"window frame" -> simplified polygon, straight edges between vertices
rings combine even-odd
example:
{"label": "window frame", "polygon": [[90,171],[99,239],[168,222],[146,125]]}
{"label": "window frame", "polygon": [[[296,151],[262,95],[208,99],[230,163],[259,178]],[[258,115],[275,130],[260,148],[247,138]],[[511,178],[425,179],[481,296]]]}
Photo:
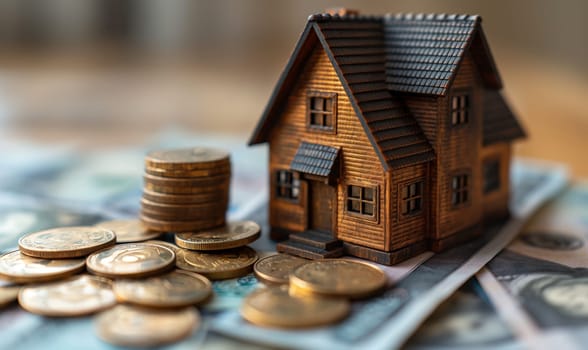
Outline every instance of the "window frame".
{"label": "window frame", "polygon": [[[425,192],[426,186],[424,178],[416,178],[399,184],[398,197],[399,198],[398,205],[398,216],[401,218],[408,218],[420,215],[424,213],[425,209]],[[406,205],[410,202],[415,201],[420,199],[420,206],[418,210],[405,212]],[[414,185],[420,185],[420,193],[411,196],[410,191],[410,186]],[[407,192],[407,196],[405,196],[404,192],[405,188]]]}
{"label": "window frame", "polygon": [[[295,203],[300,203],[301,197],[301,182],[299,174],[297,172],[287,169],[276,169],[274,172],[274,198],[281,200],[290,202]],[[287,180],[289,175],[289,181],[285,182],[281,181],[281,174],[286,174]],[[284,196],[281,194],[282,190],[289,191],[290,195],[288,196]],[[293,195],[295,189],[297,190],[297,194],[294,198]]]}
{"label": "window frame", "polygon": [[[308,130],[332,134],[336,134],[337,116],[337,93],[313,90],[308,90],[306,98],[306,124]],[[317,110],[313,109],[313,102],[315,98],[320,98],[326,100],[331,99],[331,112],[325,109],[321,110]],[[322,115],[326,125],[327,116],[330,116],[332,125],[329,126],[325,125],[317,125],[312,123],[313,116],[314,114]]]}
{"label": "window frame", "polygon": [[[451,93],[448,103],[449,103],[449,111],[448,115],[449,125],[453,128],[465,127],[470,124],[471,120],[472,112],[472,94],[470,90],[459,90]],[[457,105],[454,107],[454,99],[458,99]],[[464,99],[464,101],[459,99]]]}
{"label": "window frame", "polygon": [[[348,215],[362,220],[379,223],[379,185],[362,183],[350,182],[351,183],[346,183],[344,188],[345,192],[344,212]],[[363,205],[364,203],[368,203],[373,205],[373,210],[374,210],[372,215],[362,213]],[[350,201],[359,201],[360,205],[360,213],[349,209],[349,205]],[[373,189],[373,197],[372,201],[363,199],[365,189]],[[350,197],[350,192],[352,187],[356,187],[360,188],[360,197]]]}
{"label": "window frame", "polygon": [[[502,185],[501,172],[501,163],[499,157],[491,157],[493,158],[488,158],[484,160],[483,165],[483,193],[486,195],[497,192],[501,189]],[[496,170],[495,179],[495,186],[489,189],[487,187],[487,166],[490,164],[497,164],[492,168]]]}
{"label": "window frame", "polygon": [[[468,206],[471,204],[472,198],[472,175],[471,170],[466,170],[456,171],[451,174],[449,181],[449,198],[450,204],[452,209],[456,209]],[[457,178],[464,178],[464,176],[467,180],[465,187],[458,183],[458,189],[454,188],[454,179]],[[454,195],[456,192],[459,194],[461,199],[456,204],[454,200]],[[467,194],[466,195],[466,201],[463,200],[463,193]]]}

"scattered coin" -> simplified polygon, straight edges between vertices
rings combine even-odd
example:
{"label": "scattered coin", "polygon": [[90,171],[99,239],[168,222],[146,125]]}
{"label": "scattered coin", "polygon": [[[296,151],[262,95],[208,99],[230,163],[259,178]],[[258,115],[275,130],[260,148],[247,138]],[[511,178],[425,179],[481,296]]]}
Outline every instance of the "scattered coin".
{"label": "scattered coin", "polygon": [[310,262],[296,269],[290,277],[290,284],[296,287],[298,292],[307,292],[311,295],[320,295],[346,297],[353,299],[357,299],[371,296],[383,290],[387,282],[387,278],[384,272],[377,267],[368,263],[345,259],[327,259]]}
{"label": "scattered coin", "polygon": [[20,286],[10,285],[0,285],[0,308],[2,308],[12,303],[17,300],[17,297],[19,292],[21,288]]}
{"label": "scattered coin", "polygon": [[127,305],[119,305],[109,310],[104,312],[97,317],[95,324],[97,335],[104,341],[118,346],[141,347],[153,347],[178,341],[187,337],[200,326],[200,317],[198,311],[193,307],[184,308],[179,310],[175,309],[171,310],[153,309]]}
{"label": "scattered coin", "polygon": [[162,232],[152,231],[148,230],[138,219],[130,219],[128,220],[114,220],[102,222],[96,225],[110,230],[114,232],[116,236],[116,243],[126,243],[139,242],[153,239],[160,236]]}
{"label": "scattered coin", "polygon": [[274,254],[261,259],[256,262],[254,266],[254,272],[257,278],[263,282],[277,284],[289,284],[289,277],[295,269],[310,262],[309,260],[286,254]]}
{"label": "scattered coin", "polygon": [[149,168],[179,170],[193,170],[213,168],[229,162],[229,154],[225,151],[216,149],[199,147],[192,148],[152,151],[145,157],[145,165]]}
{"label": "scattered coin", "polygon": [[191,272],[181,270],[177,270],[166,274],[141,280],[116,280],[114,283],[114,291],[120,301],[149,307],[166,308],[180,307],[198,304],[208,299],[212,294],[212,286],[210,281],[204,276]]}
{"label": "scattered coin", "polygon": [[205,276],[210,279],[214,280],[225,279],[243,276],[252,271],[252,267],[258,257],[255,251],[247,246],[218,252],[199,252],[182,249],[178,251],[177,256],[176,266],[181,269],[198,273]]}
{"label": "scattered coin", "polygon": [[175,235],[175,241],[178,246],[186,249],[203,251],[227,249],[234,248],[246,245],[256,240],[260,237],[261,228],[258,224],[252,221],[238,221],[231,222],[224,226],[219,228],[192,233],[179,233]]}
{"label": "scattered coin", "polygon": [[127,243],[108,248],[94,253],[87,258],[86,263],[88,271],[94,274],[106,277],[115,278],[124,278],[122,277],[134,278],[151,276],[165,271],[173,267],[175,260],[175,254],[173,250],[163,246],[144,243]]}
{"label": "scattered coin", "polygon": [[65,227],[52,229],[28,234],[20,238],[19,243],[19,248],[21,252],[27,255],[35,257],[53,259],[82,257],[98,250],[115,244],[116,237],[113,231],[103,228],[78,226],[76,227]]}
{"label": "scattered coin", "polygon": [[348,315],[350,308],[349,302],[341,298],[309,297],[296,297],[289,294],[288,289],[284,286],[259,289],[248,295],[244,301],[241,310],[241,314],[243,318],[250,322],[261,326],[283,328],[305,328],[326,325],[338,322]]}
{"label": "scattered coin", "polygon": [[23,254],[16,250],[0,256],[0,277],[9,281],[16,283],[22,283],[41,282],[59,279],[72,275],[83,270],[85,266],[85,259],[46,259],[31,257]]}
{"label": "scattered coin", "polygon": [[79,275],[62,281],[22,288],[18,296],[19,303],[25,310],[39,315],[60,317],[88,315],[108,308],[116,304],[116,298],[112,289],[112,282],[107,279],[95,276],[85,275]]}
{"label": "scattered coin", "polygon": [[175,252],[173,253],[177,253],[177,251],[182,248],[180,248],[176,245],[172,243],[166,241],[158,240],[151,240],[143,242],[145,243],[157,245],[160,245],[169,248]]}

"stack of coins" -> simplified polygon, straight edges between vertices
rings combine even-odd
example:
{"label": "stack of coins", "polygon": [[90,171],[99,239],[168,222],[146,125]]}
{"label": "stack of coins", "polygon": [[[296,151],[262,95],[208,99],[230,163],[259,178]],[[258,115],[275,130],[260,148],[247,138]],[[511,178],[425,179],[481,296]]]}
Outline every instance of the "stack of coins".
{"label": "stack of coins", "polygon": [[144,191],[141,203],[141,221],[151,230],[163,232],[169,231],[174,232],[197,231],[216,227],[224,225],[226,212],[228,208],[231,171],[229,154],[221,150],[205,148],[190,148],[173,150],[155,151],[148,154],[145,159]]}
{"label": "stack of coins", "polygon": [[349,300],[365,298],[372,296],[382,291],[387,283],[387,277],[381,269],[372,264],[346,259],[331,259],[312,261],[283,254],[275,254],[259,260],[254,266],[254,271],[258,279],[268,284],[268,288],[259,289],[246,297],[241,308],[241,316],[249,322],[265,327],[284,328],[305,328],[321,326],[337,322],[346,317],[350,310]]}

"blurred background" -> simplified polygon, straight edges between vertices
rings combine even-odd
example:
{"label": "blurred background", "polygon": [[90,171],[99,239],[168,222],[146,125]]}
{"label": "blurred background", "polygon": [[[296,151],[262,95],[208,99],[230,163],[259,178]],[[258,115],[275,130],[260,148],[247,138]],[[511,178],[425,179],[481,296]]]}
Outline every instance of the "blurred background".
{"label": "blurred background", "polygon": [[52,144],[69,143],[85,149],[139,144],[163,131],[177,129],[198,134],[229,134],[246,139],[256,123],[309,15],[331,7],[346,7],[360,10],[364,14],[382,14],[390,12],[419,12],[482,14],[484,29],[503,79],[507,98],[522,120],[531,138],[517,145],[516,154],[566,162],[577,177],[588,176],[588,163],[583,152],[588,148],[588,23],[588,2],[581,0],[551,1],[547,0],[491,1],[451,0],[325,1],[227,0],[205,1],[171,0],[0,0],[0,136],[3,140],[28,141]]}

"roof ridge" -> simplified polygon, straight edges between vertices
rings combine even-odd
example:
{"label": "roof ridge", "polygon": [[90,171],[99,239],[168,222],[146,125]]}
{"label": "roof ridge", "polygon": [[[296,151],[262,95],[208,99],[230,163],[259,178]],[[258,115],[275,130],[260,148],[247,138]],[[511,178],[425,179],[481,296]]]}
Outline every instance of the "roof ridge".
{"label": "roof ridge", "polygon": [[451,14],[441,13],[388,13],[384,15],[366,15],[354,13],[344,14],[315,13],[308,16],[308,21],[317,22],[342,21],[349,20],[361,21],[378,22],[384,20],[406,20],[429,21],[448,21],[481,22],[483,18],[479,15],[461,14],[455,13]]}
{"label": "roof ridge", "polygon": [[432,21],[465,21],[480,22],[482,18],[480,15],[459,14],[455,13],[453,14],[439,13],[441,14],[431,13],[426,14],[424,13],[389,13],[384,16],[387,20],[391,19],[396,20],[409,20]]}

